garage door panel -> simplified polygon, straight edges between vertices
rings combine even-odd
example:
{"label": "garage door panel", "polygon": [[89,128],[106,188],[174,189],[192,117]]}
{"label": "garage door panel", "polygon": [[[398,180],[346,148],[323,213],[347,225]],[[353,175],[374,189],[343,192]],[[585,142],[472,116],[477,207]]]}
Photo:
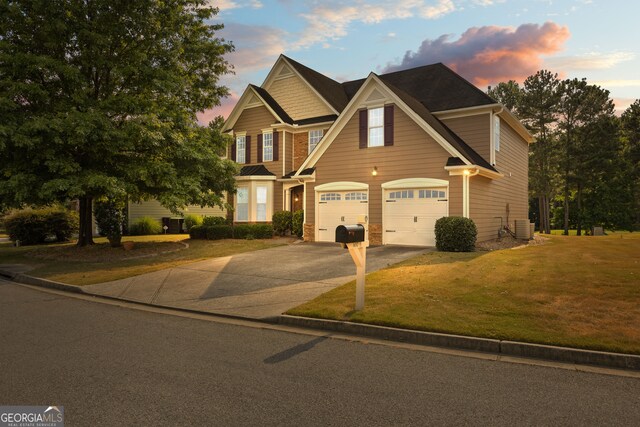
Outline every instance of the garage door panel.
{"label": "garage door panel", "polygon": [[427,246],[435,246],[435,222],[440,218],[448,215],[448,203],[446,197],[446,188],[425,189],[417,188],[386,191],[384,203],[384,244],[397,244]]}
{"label": "garage door panel", "polygon": [[357,223],[359,215],[368,215],[368,195],[366,192],[340,191],[339,192],[321,193],[317,193],[320,200],[318,203],[318,232],[317,241],[331,242],[335,242],[335,229],[340,225]]}

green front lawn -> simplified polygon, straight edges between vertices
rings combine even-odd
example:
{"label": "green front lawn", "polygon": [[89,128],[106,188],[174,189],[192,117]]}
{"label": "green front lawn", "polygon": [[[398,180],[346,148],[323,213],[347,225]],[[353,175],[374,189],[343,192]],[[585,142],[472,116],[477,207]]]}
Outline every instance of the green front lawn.
{"label": "green front lawn", "polygon": [[[279,239],[267,240],[190,240],[186,235],[159,235],[155,236],[125,236],[122,241],[135,241],[134,250],[126,251],[122,248],[110,248],[105,238],[94,239],[97,244],[86,248],[78,248],[72,243],[14,247],[9,243],[0,243],[0,264],[23,264],[32,269],[27,274],[74,285],[87,285],[125,278],[210,258],[227,256],[239,253],[258,250],[286,244],[284,240]],[[188,249],[178,242],[188,243]]]}
{"label": "green front lawn", "polygon": [[355,282],[350,282],[288,312],[293,315],[326,318],[438,332],[621,352],[640,353],[640,233],[618,233],[607,236],[589,237],[553,236],[543,245],[487,252],[461,253],[431,252],[367,275],[365,310],[354,313]]}

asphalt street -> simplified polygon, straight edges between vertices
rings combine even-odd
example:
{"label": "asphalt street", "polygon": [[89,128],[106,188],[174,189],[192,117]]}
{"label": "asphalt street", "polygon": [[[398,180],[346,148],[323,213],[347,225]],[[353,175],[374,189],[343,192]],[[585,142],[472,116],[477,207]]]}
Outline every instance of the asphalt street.
{"label": "asphalt street", "polygon": [[640,378],[627,377],[487,360],[335,338],[218,322],[132,309],[31,289],[0,280],[0,405],[57,405],[65,407],[66,425],[422,425],[640,425]]}

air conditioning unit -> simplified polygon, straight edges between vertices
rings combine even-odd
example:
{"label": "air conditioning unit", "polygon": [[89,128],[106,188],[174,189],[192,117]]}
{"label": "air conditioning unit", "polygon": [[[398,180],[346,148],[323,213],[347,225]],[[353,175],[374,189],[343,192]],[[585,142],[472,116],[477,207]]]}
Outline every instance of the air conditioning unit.
{"label": "air conditioning unit", "polygon": [[530,223],[528,219],[515,219],[515,227],[516,239],[527,240],[530,238]]}

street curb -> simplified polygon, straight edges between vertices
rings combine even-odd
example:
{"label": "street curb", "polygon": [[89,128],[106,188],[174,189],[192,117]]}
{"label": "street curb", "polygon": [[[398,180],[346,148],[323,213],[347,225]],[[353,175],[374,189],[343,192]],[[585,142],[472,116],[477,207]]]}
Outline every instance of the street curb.
{"label": "street curb", "polygon": [[481,338],[411,330],[349,322],[283,315],[279,318],[280,324],[345,333],[381,339],[425,345],[476,351],[510,356],[549,360],[586,365],[592,365],[633,370],[640,370],[640,356],[625,354],[586,350],[545,345]]}
{"label": "street curb", "polygon": [[66,284],[0,269],[0,275],[13,281],[19,283],[81,294],[153,307],[183,311],[189,313],[211,315],[226,318],[300,327],[312,329],[346,333],[366,337],[430,346],[451,348],[518,357],[549,360],[586,365],[591,365],[640,371],[640,356],[635,355],[587,350],[483,338],[412,330],[350,322],[285,315],[263,319],[258,319],[221,313],[208,312],[131,300],[87,292],[80,286]]}
{"label": "street curb", "polygon": [[6,277],[15,282],[29,285],[33,285],[53,289],[61,290],[70,292],[87,294],[85,293],[82,287],[49,280],[35,277],[20,273],[15,273],[5,270],[0,269],[0,276]]}

